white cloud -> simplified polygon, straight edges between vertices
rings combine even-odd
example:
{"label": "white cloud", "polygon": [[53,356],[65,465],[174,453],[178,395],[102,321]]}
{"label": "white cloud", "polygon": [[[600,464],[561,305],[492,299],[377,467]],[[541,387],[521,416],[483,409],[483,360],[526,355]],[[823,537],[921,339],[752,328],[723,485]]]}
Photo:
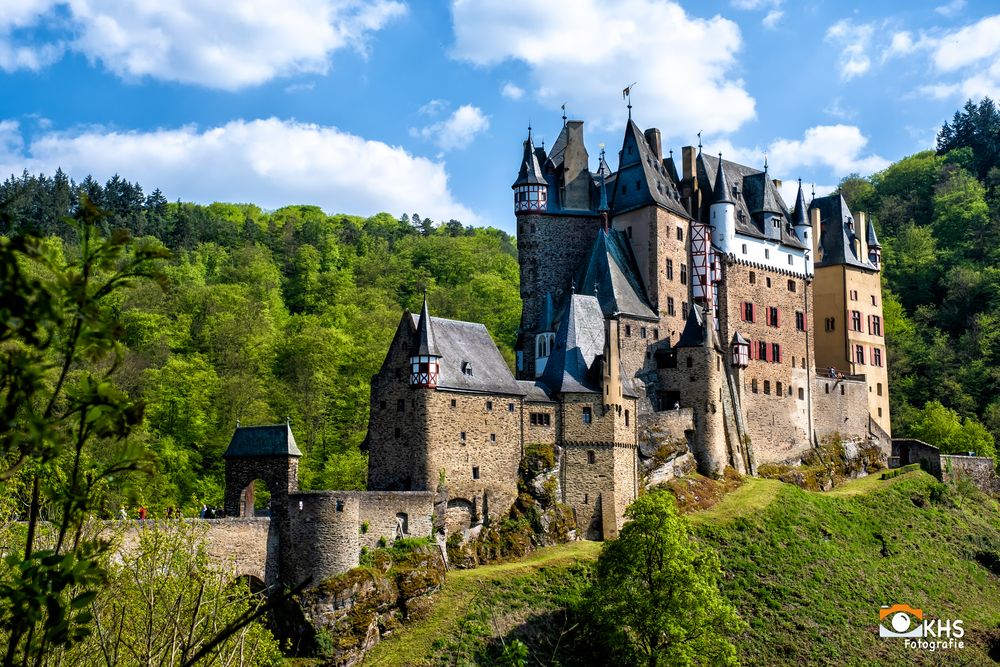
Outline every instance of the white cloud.
{"label": "white cloud", "polygon": [[806,130],[801,140],[778,139],[771,144],[768,151],[769,159],[775,173],[789,173],[799,168],[827,167],[840,176],[855,172],[866,175],[882,169],[889,165],[889,161],[877,155],[862,155],[869,141],[856,126],[837,124],[812,127]]}
{"label": "white cloud", "polygon": [[951,17],[960,13],[966,4],[966,0],[952,0],[946,4],[934,8],[934,11],[939,14],[946,17]]}
{"label": "white cloud", "polygon": [[521,99],[525,93],[524,89],[510,82],[506,82],[501,90],[501,94],[508,99],[517,100]]}
{"label": "white cloud", "polygon": [[784,15],[784,11],[775,9],[768,12],[766,16],[762,20],[762,25],[768,29],[776,29],[778,24]]}
{"label": "white cloud", "polygon": [[460,107],[446,119],[419,129],[411,128],[411,135],[433,142],[443,150],[450,150],[467,147],[476,135],[489,128],[489,119],[479,107],[467,104]]}
{"label": "white cloud", "polygon": [[833,117],[845,120],[849,120],[857,117],[858,113],[855,109],[844,106],[841,97],[836,97],[825,107],[823,108],[823,112]]}
{"label": "white cloud", "polygon": [[[837,189],[837,185],[821,184],[816,184],[803,180],[802,186],[807,206],[811,199],[814,191],[816,197],[821,197],[829,194],[833,192]],[[783,200],[791,210],[794,206],[797,195],[799,184],[796,179],[782,181],[779,191]]]}
{"label": "white cloud", "polygon": [[934,64],[941,71],[948,72],[977,63],[982,60],[1000,55],[1000,14],[982,19],[977,22],[945,35],[936,42],[936,47],[932,56]]}
{"label": "white cloud", "polygon": [[[328,69],[330,53],[348,46],[364,52],[369,35],[406,10],[404,5],[394,0],[241,0],[237,2],[206,2],[199,0],[173,0],[169,3],[157,3],[144,0],[31,0],[27,9],[0,12],[0,67],[7,69],[38,69],[58,59],[64,47],[80,53],[124,78],[150,77],[229,90],[260,84],[278,76],[306,72],[323,73]],[[69,16],[66,39],[31,47],[19,46],[4,25],[25,28],[39,25],[54,8],[64,12]]]}
{"label": "white cloud", "polygon": [[620,127],[625,119],[624,103],[617,92],[633,81],[639,82],[633,93],[634,115],[648,125],[658,124],[669,136],[690,136],[699,131],[734,131],[754,116],[755,102],[733,71],[739,64],[736,57],[743,43],[736,23],[718,16],[707,19],[690,17],[680,5],[666,0],[623,0],[613,3],[590,0],[576,0],[572,4],[529,0],[453,0],[452,11],[456,42],[451,53],[457,58],[487,68],[512,59],[526,64],[538,101],[555,110],[565,102],[570,110],[585,110],[588,120],[603,128]]}
{"label": "white cloud", "polygon": [[841,78],[845,80],[849,80],[866,72],[870,69],[871,61],[866,51],[867,46],[871,40],[874,30],[874,23],[857,24],[848,19],[842,19],[830,27],[825,36],[825,41],[842,47],[839,63]]}
{"label": "white cloud", "polygon": [[296,203],[319,205],[328,211],[366,215],[381,211],[398,212],[417,210],[436,219],[456,218],[470,224],[478,220],[474,213],[453,198],[444,164],[409,154],[401,148],[362,138],[330,127],[271,118],[251,121],[237,120],[218,127],[201,130],[191,126],[142,132],[122,132],[93,128],[61,133],[49,132],[24,145],[15,123],[0,121],[0,174],[18,174],[22,171],[53,173],[58,166],[78,180],[89,173],[102,180],[118,173],[149,188],[160,187],[168,197],[205,203],[214,201],[253,202],[269,209]]}
{"label": "white cloud", "polygon": [[418,109],[418,113],[422,115],[432,116],[436,116],[448,108],[449,104],[448,100],[438,99],[432,99],[423,105]]}
{"label": "white cloud", "polygon": [[783,0],[731,0],[731,5],[737,9],[748,10],[754,10],[772,7],[777,7],[782,4]]}

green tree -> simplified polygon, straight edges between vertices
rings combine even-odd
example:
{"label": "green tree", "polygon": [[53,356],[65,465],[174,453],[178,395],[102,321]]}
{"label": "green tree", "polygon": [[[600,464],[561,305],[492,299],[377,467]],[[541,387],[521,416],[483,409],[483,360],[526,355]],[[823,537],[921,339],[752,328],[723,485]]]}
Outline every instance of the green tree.
{"label": "green tree", "polygon": [[943,453],[963,453],[974,452],[978,455],[996,458],[995,442],[993,437],[980,422],[971,417],[961,418],[955,411],[943,406],[939,401],[930,401],[909,420],[909,431],[912,436],[940,448]]}
{"label": "green tree", "polygon": [[972,148],[976,174],[979,179],[985,179],[991,168],[1000,165],[1000,111],[989,97],[985,97],[977,104],[969,99],[960,111],[956,111],[951,123],[946,122],[937,135],[937,148],[939,155],[965,147]]}
{"label": "green tree", "polygon": [[693,541],[689,536],[686,521],[678,515],[673,497],[668,492],[657,491],[639,497],[626,511],[627,522],[616,539],[605,542],[596,569],[596,577],[588,596],[588,615],[620,662],[631,664],[644,663],[652,667],[659,665],[738,665],[735,648],[728,638],[745,627],[735,609],[721,594],[718,586],[721,570],[715,551]]}

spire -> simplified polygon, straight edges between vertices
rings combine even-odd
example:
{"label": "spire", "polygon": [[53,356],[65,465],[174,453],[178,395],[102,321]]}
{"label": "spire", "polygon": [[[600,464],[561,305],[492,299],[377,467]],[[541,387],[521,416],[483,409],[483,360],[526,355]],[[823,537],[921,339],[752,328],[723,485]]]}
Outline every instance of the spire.
{"label": "spire", "polygon": [[882,248],[878,240],[872,220],[871,216],[868,216],[866,235],[866,243],[869,248]]}
{"label": "spire", "polygon": [[723,167],[722,153],[720,151],[717,171],[713,193],[713,204],[722,203],[734,203],[731,198],[730,190]]}
{"label": "spire", "polygon": [[766,174],[768,171],[768,160],[766,150],[764,153],[764,173]]}
{"label": "spire", "polygon": [[[605,231],[608,227],[608,214],[609,210],[606,186],[606,180],[603,168],[599,170],[600,178],[600,201],[598,211],[601,215]],[[602,166],[606,165],[604,157],[604,149],[602,146],[601,153],[600,162]]]}
{"label": "spire", "polygon": [[809,226],[809,221],[802,184],[802,180],[798,178],[798,191],[792,217],[792,224],[797,227],[800,226]]}
{"label": "spire", "polygon": [[433,334],[427,301],[426,288],[424,292],[423,304],[417,328],[417,342],[412,356],[442,356],[438,350]]}
{"label": "spire", "polygon": [[532,141],[531,127],[529,124],[528,129],[528,136],[523,145],[523,155],[518,177],[512,187],[513,188],[523,185],[544,185],[548,183],[544,179]]}

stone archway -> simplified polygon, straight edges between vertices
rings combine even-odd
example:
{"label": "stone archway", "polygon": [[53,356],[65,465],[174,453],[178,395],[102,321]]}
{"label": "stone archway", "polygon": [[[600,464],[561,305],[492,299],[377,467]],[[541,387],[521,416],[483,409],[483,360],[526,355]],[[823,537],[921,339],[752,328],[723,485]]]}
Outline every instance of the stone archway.
{"label": "stone archway", "polygon": [[448,500],[445,517],[446,532],[449,534],[466,531],[471,528],[476,518],[476,508],[474,503],[464,498],[452,498]]}

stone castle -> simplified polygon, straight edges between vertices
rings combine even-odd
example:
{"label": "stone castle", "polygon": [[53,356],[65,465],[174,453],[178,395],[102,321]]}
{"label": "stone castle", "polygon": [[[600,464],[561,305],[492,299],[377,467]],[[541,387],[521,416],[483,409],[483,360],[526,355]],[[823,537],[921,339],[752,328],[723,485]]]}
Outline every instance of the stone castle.
{"label": "stone castle", "polygon": [[602,152],[592,172],[581,121],[566,120],[552,148],[534,147],[530,127],[513,187],[523,307],[513,374],[483,325],[433,317],[425,300],[420,314],[404,312],[384,361],[371,386],[371,417],[364,445],[369,452],[368,492],[297,492],[297,449],[288,426],[238,429],[227,453],[227,514],[245,515],[253,479],[263,478],[272,490],[272,510],[281,521],[281,577],[291,582],[310,574],[333,573],[357,564],[359,549],[403,535],[470,533],[506,515],[517,496],[518,467],[527,445],[551,445],[558,453],[558,497],[573,509],[580,538],[601,539],[617,536],[626,508],[639,492],[641,462],[666,439],[691,453],[700,473],[718,478],[726,467],[751,475],[763,464],[794,462],[827,438],[876,443],[888,456],[890,423],[880,272],[880,247],[873,225],[838,194],[806,200],[800,181],[795,204],[788,208],[765,164],[762,171],[684,146],[678,165],[672,153],[664,157],[658,129],[641,130],[629,116],[614,173]]}

